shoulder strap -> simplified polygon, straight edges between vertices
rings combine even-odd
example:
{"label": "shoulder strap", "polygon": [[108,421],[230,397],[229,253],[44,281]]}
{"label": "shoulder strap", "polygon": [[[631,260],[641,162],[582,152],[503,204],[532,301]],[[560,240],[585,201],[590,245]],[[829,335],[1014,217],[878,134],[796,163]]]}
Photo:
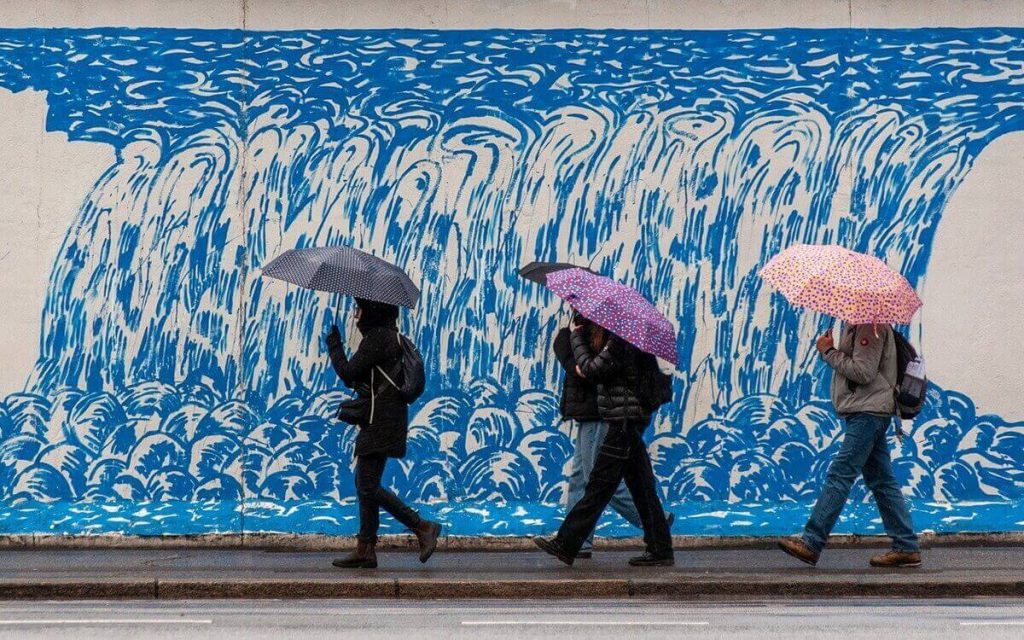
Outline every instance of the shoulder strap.
{"label": "shoulder strap", "polygon": [[394,388],[400,390],[400,388],[388,374],[381,368],[378,366],[374,368],[376,368]]}
{"label": "shoulder strap", "polygon": [[[389,376],[378,364],[375,368],[384,376],[388,383],[397,390],[401,390],[399,386],[395,383],[391,376]],[[402,338],[400,332],[396,332],[396,338],[400,348],[402,348]],[[401,361],[402,357],[400,353],[399,361],[396,366],[399,367],[401,366]]]}

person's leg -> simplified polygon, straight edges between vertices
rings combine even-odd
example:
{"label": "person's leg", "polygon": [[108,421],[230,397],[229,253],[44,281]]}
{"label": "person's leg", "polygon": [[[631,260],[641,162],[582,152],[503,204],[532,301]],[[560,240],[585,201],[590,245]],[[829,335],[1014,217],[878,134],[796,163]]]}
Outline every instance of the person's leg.
{"label": "person's leg", "polygon": [[863,469],[864,482],[872,492],[876,501],[887,535],[892,537],[892,550],[911,553],[920,551],[918,540],[913,528],[910,512],[892,468],[888,438],[888,428],[892,419],[878,417],[874,447]]}
{"label": "person's leg", "polygon": [[[575,423],[576,431],[574,441],[575,446],[569,482],[567,501],[567,513],[576,505],[583,496],[596,458],[597,452],[606,430],[603,423],[598,421],[590,421],[580,422]],[[585,541],[579,551],[583,552],[590,551],[592,547],[593,532]]]}
{"label": "person's leg", "polygon": [[359,456],[356,463],[355,478],[357,497],[359,505],[360,525],[358,537],[361,542],[376,543],[379,526],[379,509],[376,490],[379,486],[384,468],[385,458],[378,456]]}
{"label": "person's leg", "polygon": [[375,498],[378,505],[394,517],[399,522],[411,530],[416,530],[420,525],[422,520],[418,513],[406,504],[392,492],[381,485],[380,482],[388,458],[382,458],[381,471],[375,490]]}
{"label": "person's leg", "polygon": [[[628,522],[638,529],[643,529],[643,522],[637,507],[631,494],[625,482],[619,484],[608,505]],[[607,426],[602,423],[603,431],[607,431]],[[646,445],[641,441],[642,446],[646,451]]]}
{"label": "person's leg", "polygon": [[[582,496],[592,471],[599,449],[607,434],[607,424],[601,421],[577,423],[579,428],[576,440],[576,448],[573,460],[573,470],[570,479],[569,509],[573,507]],[[608,505],[637,528],[642,528],[642,522],[625,483],[620,483]],[[592,551],[594,531],[592,531],[581,548],[580,553]],[[574,493],[573,482],[579,482]],[[577,469],[581,470],[577,479]]]}
{"label": "person's leg", "polygon": [[662,504],[658,492],[655,478],[646,446],[642,438],[643,425],[628,425],[627,429],[631,429],[633,441],[629,453],[629,457],[624,466],[623,477],[643,524],[645,542],[649,554],[658,558],[667,558],[673,556],[671,535]]}
{"label": "person's leg", "polygon": [[875,436],[875,423],[868,414],[854,414],[845,419],[843,441],[839,451],[829,467],[825,485],[805,526],[803,542],[816,553],[821,552],[847,500],[851,486],[861,472],[874,446]]}
{"label": "person's leg", "polygon": [[599,451],[583,496],[567,515],[554,541],[571,557],[576,557],[584,541],[592,532],[596,524],[622,479],[623,466],[628,456],[631,442],[621,424],[611,425]]}

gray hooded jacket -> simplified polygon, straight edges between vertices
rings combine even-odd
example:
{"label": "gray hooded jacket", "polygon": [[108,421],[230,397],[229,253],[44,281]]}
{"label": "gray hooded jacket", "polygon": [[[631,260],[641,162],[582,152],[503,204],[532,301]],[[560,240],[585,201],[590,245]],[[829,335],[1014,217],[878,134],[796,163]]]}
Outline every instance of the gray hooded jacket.
{"label": "gray hooded jacket", "polygon": [[833,369],[831,389],[832,402],[837,413],[844,416],[856,413],[865,413],[887,416],[895,415],[896,408],[894,394],[897,377],[897,360],[895,342],[891,328],[887,325],[850,325],[845,328],[835,349],[821,356]]}

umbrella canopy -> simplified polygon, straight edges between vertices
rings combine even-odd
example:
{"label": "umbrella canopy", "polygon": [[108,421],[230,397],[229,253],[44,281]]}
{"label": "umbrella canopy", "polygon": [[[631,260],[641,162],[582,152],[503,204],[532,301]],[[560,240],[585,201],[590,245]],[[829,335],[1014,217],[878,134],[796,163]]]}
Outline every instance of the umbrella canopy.
{"label": "umbrella canopy", "polygon": [[584,267],[568,263],[535,261],[524,266],[518,271],[519,276],[530,281],[543,285],[547,284],[546,278],[547,274],[563,270],[577,268],[585,270],[592,273],[596,273],[588,267]]}
{"label": "umbrella canopy", "polygon": [[796,245],[783,251],[771,259],[760,272],[761,277],[780,291],[790,303],[830,315],[852,324],[906,324],[923,304],[908,281],[877,258],[834,245]]}
{"label": "umbrella canopy", "polygon": [[670,321],[636,290],[607,278],[579,268],[571,268],[549,273],[546,278],[546,286],[591,321],[614,333],[636,347],[674,364],[678,363],[675,329]]}
{"label": "umbrella canopy", "polygon": [[419,298],[419,290],[401,269],[377,257],[351,247],[341,246],[288,250],[263,267],[262,275],[281,280],[312,290],[339,293],[384,303],[414,308]]}

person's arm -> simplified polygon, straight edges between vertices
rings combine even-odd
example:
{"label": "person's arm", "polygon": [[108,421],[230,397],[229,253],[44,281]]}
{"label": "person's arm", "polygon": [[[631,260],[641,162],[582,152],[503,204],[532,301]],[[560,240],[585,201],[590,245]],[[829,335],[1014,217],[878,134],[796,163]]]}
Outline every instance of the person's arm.
{"label": "person's arm", "polygon": [[848,379],[858,384],[865,385],[871,383],[878,374],[886,335],[884,328],[878,330],[877,336],[875,329],[872,325],[859,325],[856,330],[852,355],[847,355],[838,349],[830,348],[822,353],[823,359],[834,369]]}
{"label": "person's arm", "polygon": [[618,367],[618,361],[615,356],[616,348],[615,349],[616,338],[610,337],[602,350],[598,353],[594,354],[585,332],[577,330],[572,333],[571,340],[575,362],[581,374],[586,378],[594,382],[599,382],[613,374]]}
{"label": "person's arm", "polygon": [[365,336],[356,352],[351,358],[347,357],[336,325],[327,338],[331,362],[334,369],[339,378],[343,380],[347,386],[352,387],[356,380],[364,376],[384,359],[385,351],[381,342],[382,330],[376,329]]}
{"label": "person's arm", "polygon": [[570,331],[567,327],[563,327],[556,335],[552,348],[556,357],[566,371],[575,375],[576,362],[574,357],[570,339]]}

